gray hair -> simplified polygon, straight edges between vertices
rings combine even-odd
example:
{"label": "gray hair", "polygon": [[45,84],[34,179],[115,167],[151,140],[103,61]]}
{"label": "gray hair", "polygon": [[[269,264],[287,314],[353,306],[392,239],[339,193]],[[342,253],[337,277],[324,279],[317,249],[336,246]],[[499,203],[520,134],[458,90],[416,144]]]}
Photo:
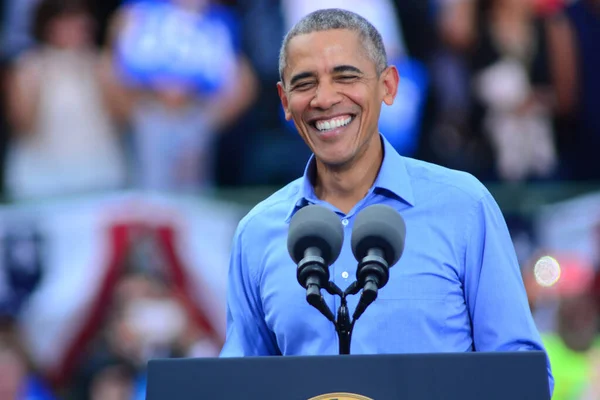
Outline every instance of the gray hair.
{"label": "gray hair", "polygon": [[283,74],[287,64],[287,48],[291,39],[297,36],[314,32],[339,29],[344,29],[357,32],[362,40],[364,48],[368,56],[374,63],[376,67],[377,74],[381,74],[387,67],[387,56],[381,35],[373,25],[363,17],[350,11],[332,8],[334,9],[323,9],[315,11],[307,15],[294,25],[284,38],[280,51],[279,58],[279,73],[280,79],[283,83]]}

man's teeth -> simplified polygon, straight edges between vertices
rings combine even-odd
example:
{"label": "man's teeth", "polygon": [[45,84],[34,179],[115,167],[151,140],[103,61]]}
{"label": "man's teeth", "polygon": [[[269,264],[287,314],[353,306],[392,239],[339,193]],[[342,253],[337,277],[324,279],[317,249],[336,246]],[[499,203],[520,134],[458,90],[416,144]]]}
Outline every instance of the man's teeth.
{"label": "man's teeth", "polygon": [[320,131],[325,131],[333,129],[344,126],[348,124],[352,121],[352,117],[337,117],[339,118],[334,118],[330,120],[324,121],[317,121],[316,124],[316,128]]}

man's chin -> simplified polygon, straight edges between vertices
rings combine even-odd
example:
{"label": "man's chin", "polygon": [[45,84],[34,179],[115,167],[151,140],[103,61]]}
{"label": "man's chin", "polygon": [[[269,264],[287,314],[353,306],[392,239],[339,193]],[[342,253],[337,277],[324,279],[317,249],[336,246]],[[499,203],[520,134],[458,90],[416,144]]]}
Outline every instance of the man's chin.
{"label": "man's chin", "polygon": [[340,170],[349,167],[352,163],[354,156],[347,154],[316,154],[315,156],[318,161],[329,169]]}

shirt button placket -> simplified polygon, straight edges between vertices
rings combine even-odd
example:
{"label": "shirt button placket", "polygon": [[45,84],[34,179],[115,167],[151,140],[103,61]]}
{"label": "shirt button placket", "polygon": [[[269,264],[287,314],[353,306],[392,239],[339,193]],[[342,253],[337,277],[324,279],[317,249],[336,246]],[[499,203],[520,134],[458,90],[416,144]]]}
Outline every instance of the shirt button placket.
{"label": "shirt button placket", "polygon": [[[348,218],[343,218],[341,222],[345,229],[346,228],[347,228],[349,224],[349,222]],[[348,279],[349,275],[350,274],[346,271],[342,271],[341,276],[344,280]],[[348,233],[345,234],[348,235]]]}

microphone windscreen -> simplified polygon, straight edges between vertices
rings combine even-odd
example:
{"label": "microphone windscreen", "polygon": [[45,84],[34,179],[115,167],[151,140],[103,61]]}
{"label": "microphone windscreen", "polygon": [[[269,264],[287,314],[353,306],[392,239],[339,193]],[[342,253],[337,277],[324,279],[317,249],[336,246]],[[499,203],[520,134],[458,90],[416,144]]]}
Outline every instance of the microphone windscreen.
{"label": "microphone windscreen", "polygon": [[321,255],[327,265],[331,265],[339,256],[342,247],[344,235],[343,228],[339,217],[332,211],[322,206],[316,205],[309,205],[297,211],[294,215],[289,225],[287,246],[290,256],[297,265],[304,256],[305,250],[311,247],[316,247],[321,251]]}
{"label": "microphone windscreen", "polygon": [[378,204],[367,207],[359,212],[354,223],[351,240],[351,245],[354,256],[360,262],[367,254],[370,248],[381,248],[384,252],[384,256],[390,268],[397,263],[403,252],[405,243],[406,231],[406,226],[403,218],[398,211],[388,205]]}

